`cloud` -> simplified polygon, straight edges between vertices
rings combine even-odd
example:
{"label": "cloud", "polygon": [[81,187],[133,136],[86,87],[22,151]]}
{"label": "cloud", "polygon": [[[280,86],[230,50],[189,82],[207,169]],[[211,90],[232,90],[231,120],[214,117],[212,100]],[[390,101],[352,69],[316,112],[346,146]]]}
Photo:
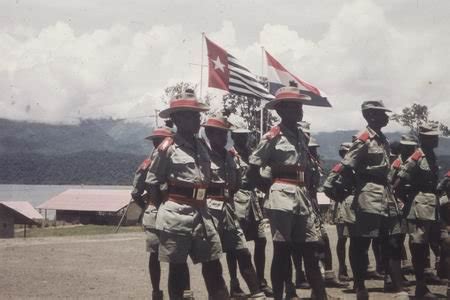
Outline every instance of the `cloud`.
{"label": "cloud", "polygon": [[[0,30],[0,117],[57,122],[64,122],[81,117],[111,116],[132,118],[153,114],[154,110],[164,106],[161,96],[165,87],[180,81],[198,83],[200,79],[200,67],[189,63],[199,64],[201,60],[200,32],[206,31],[209,37],[235,56],[252,71],[259,75],[262,71],[262,45],[293,73],[316,85],[328,94],[334,109],[316,108],[305,108],[305,118],[313,123],[313,131],[360,128],[364,123],[359,112],[361,101],[369,99],[382,99],[396,111],[413,102],[427,103],[434,118],[445,122],[448,118],[450,107],[445,97],[450,93],[449,68],[447,57],[450,41],[446,24],[441,17],[437,23],[430,23],[433,13],[439,11],[438,7],[427,7],[426,19],[402,1],[393,2],[388,5],[369,0],[358,0],[325,8],[323,4],[315,4],[310,12],[324,10],[323,16],[301,18],[298,26],[293,20],[295,6],[290,5],[289,18],[284,19],[275,14],[271,19],[263,4],[253,9],[252,18],[245,23],[237,20],[238,10],[229,9],[223,3],[225,12],[201,19],[193,13],[188,19],[159,18],[157,23],[138,27],[128,20],[121,23],[118,17],[109,25],[87,24],[80,30],[80,17],[73,22],[61,20],[49,25],[34,27],[12,18],[7,30]],[[220,106],[220,91],[208,89],[209,93],[217,96],[215,108]],[[207,90],[207,70],[204,68],[203,93]],[[203,28],[184,23],[198,20]],[[404,12],[412,12],[413,20],[407,18]],[[247,27],[257,35],[247,36]],[[304,20],[314,25],[305,27]],[[265,15],[259,16],[257,11],[264,11]],[[135,22],[140,22],[140,12]],[[411,26],[405,26],[405,22],[411,22]],[[418,32],[417,27],[425,28]]]}

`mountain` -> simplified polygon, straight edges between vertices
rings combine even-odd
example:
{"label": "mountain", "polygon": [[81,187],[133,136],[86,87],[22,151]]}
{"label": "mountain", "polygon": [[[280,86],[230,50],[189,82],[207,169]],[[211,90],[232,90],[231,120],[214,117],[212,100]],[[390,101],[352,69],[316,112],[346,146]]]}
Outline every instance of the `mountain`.
{"label": "mountain", "polygon": [[[136,168],[152,149],[151,143],[144,139],[153,130],[151,125],[138,122],[129,122],[125,120],[107,119],[90,119],[80,120],[79,124],[68,125],[18,121],[0,119],[0,183],[47,184],[131,184],[134,172]],[[336,131],[334,132],[319,132],[313,135],[320,145],[319,152],[324,162],[325,169],[329,169],[338,159],[338,146],[343,142],[351,140],[351,136],[358,131]],[[450,139],[443,137],[440,141],[440,146],[437,150],[442,171],[450,169]],[[399,140],[401,133],[396,132],[386,134],[392,140]]]}

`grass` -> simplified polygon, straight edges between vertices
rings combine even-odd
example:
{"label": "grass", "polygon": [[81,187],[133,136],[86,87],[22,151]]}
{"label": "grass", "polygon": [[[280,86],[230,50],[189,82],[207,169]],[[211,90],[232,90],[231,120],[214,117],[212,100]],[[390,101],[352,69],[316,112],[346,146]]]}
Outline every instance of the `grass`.
{"label": "grass", "polygon": [[[39,237],[54,237],[77,236],[91,235],[106,234],[114,234],[116,226],[106,225],[66,225],[64,226],[58,226],[56,227],[52,226],[44,228],[32,227],[34,228],[27,228],[26,233],[26,238]],[[119,229],[119,233],[142,232],[143,230],[141,226],[123,226]],[[23,236],[23,230],[19,231],[21,232],[16,232],[15,236],[19,237]]]}

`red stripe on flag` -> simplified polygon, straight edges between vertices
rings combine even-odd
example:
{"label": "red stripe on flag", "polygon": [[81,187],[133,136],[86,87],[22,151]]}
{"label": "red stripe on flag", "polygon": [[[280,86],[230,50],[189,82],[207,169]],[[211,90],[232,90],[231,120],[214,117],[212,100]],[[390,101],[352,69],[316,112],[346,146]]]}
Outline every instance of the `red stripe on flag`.
{"label": "red stripe on flag", "polygon": [[209,67],[209,75],[208,86],[211,87],[229,91],[229,80],[228,57],[227,52],[223,49],[209,40],[208,38],[205,38],[207,47]]}
{"label": "red stripe on flag", "polygon": [[275,69],[288,72],[279,62],[266,51],[265,51],[268,63],[269,66],[273,66]]}

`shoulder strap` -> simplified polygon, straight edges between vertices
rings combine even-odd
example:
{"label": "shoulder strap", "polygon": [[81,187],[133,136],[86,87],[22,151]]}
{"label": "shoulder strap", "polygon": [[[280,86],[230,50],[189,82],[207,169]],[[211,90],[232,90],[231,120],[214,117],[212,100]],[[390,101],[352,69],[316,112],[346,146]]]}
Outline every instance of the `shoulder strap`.
{"label": "shoulder strap", "polygon": [[399,158],[398,158],[393,162],[392,167],[395,169],[399,169],[401,165],[401,162]]}
{"label": "shoulder strap", "polygon": [[150,158],[148,158],[144,160],[140,165],[136,171],[136,172],[143,171],[147,170],[151,164],[151,162],[152,162]]}
{"label": "shoulder strap", "polygon": [[170,146],[174,143],[174,141],[172,137],[166,137],[161,143],[158,147],[158,151],[162,152],[166,152]]}
{"label": "shoulder strap", "polygon": [[422,157],[425,155],[424,154],[420,149],[417,149],[411,156],[410,158],[412,159],[410,160],[417,161]]}
{"label": "shoulder strap", "polygon": [[332,171],[336,173],[340,173],[343,167],[344,166],[340,163],[336,164],[332,169]]}
{"label": "shoulder strap", "polygon": [[366,142],[370,137],[370,135],[368,131],[366,130],[365,130],[357,136],[357,139],[361,141]]}
{"label": "shoulder strap", "polygon": [[281,132],[280,125],[279,127],[278,125],[273,127],[265,134],[264,134],[263,138],[268,139],[266,140],[271,140],[280,134]]}

